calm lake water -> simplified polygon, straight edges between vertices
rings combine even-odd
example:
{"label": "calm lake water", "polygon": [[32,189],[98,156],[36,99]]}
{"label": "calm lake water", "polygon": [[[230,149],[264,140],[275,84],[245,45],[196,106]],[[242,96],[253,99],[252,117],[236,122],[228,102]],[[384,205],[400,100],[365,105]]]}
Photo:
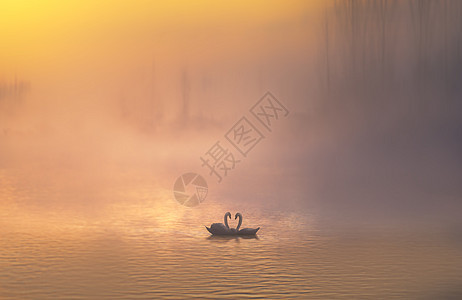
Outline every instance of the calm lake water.
{"label": "calm lake water", "polygon": [[[20,210],[23,193],[4,184],[2,190],[3,203],[11,203],[2,208],[0,226],[0,299],[145,299],[149,298],[184,299],[196,298],[203,299],[305,299],[309,298],[344,299],[429,299],[456,298],[462,295],[462,247],[460,231],[453,231],[438,227],[391,225],[353,225],[345,221],[336,221],[305,210],[284,210],[255,205],[251,206],[226,204],[209,199],[194,210],[177,204],[169,194],[160,199],[149,199],[149,190],[125,195],[130,201],[120,201],[94,206],[93,217],[91,212],[44,210],[43,205]],[[243,213],[243,227],[261,227],[257,238],[212,238],[203,226],[222,221],[226,211]],[[233,219],[229,226],[236,225]],[[92,209],[92,203],[85,204]]]}

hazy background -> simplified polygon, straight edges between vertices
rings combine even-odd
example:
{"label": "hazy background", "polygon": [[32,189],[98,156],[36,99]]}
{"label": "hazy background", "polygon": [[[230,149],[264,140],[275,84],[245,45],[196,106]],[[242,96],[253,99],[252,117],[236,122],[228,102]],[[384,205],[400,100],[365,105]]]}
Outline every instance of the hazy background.
{"label": "hazy background", "polygon": [[[65,223],[107,218],[118,203],[144,201],[155,203],[174,202],[173,209],[162,209],[165,214],[190,210],[176,204],[171,191],[175,179],[183,173],[192,171],[202,173],[210,185],[209,196],[200,207],[215,204],[239,203],[240,207],[269,205],[278,208],[317,211],[322,215],[362,220],[412,220],[426,222],[455,221],[460,217],[462,188],[462,102],[462,3],[457,1],[235,1],[228,3],[209,1],[155,3],[151,2],[113,1],[109,3],[89,1],[7,1],[0,3],[0,214],[6,227],[43,223],[50,219]],[[218,185],[201,164],[200,158],[267,91],[271,91],[290,111],[289,117],[277,123],[273,131]]]}

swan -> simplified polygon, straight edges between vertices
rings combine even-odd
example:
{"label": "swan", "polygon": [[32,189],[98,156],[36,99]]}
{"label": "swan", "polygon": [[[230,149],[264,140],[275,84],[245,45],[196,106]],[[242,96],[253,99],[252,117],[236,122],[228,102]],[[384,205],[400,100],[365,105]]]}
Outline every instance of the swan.
{"label": "swan", "polygon": [[237,230],[233,228],[234,229],[230,229],[228,223],[228,216],[231,220],[231,214],[230,212],[226,212],[224,216],[224,224],[222,223],[213,223],[210,227],[205,226],[206,228],[211,234],[216,235],[233,235],[237,234]]}
{"label": "swan", "polygon": [[244,228],[240,230],[239,229],[242,223],[242,219],[243,219],[242,215],[240,213],[236,213],[235,218],[236,219],[239,217],[238,225],[236,229],[238,235],[256,235],[257,231],[261,228],[260,227],[256,228],[257,229],[249,228]]}

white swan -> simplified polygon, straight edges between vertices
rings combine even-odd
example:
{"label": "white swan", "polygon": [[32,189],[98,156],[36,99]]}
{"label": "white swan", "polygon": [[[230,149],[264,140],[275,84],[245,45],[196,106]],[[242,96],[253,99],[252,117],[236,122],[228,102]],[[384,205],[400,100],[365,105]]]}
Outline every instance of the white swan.
{"label": "white swan", "polygon": [[235,235],[237,232],[237,230],[233,228],[234,229],[230,229],[228,223],[228,216],[231,220],[231,214],[230,212],[226,212],[224,216],[224,224],[222,223],[213,223],[210,227],[205,226],[206,228],[211,234],[216,235]]}
{"label": "white swan", "polygon": [[256,235],[257,231],[261,228],[260,227],[256,228],[257,229],[249,228],[244,228],[240,230],[239,229],[242,223],[242,219],[243,219],[242,215],[240,213],[236,213],[235,218],[235,219],[239,217],[239,220],[237,228],[236,228],[238,236],[239,235]]}

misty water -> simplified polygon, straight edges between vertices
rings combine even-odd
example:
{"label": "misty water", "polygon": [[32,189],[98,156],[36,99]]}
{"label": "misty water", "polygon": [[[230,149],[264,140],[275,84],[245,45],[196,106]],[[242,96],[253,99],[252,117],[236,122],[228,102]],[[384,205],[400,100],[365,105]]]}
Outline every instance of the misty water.
{"label": "misty water", "polygon": [[[2,299],[96,298],[101,299],[193,298],[204,299],[226,298],[231,299],[287,299],[326,298],[331,299],[374,298],[427,299],[461,297],[460,282],[462,275],[462,255],[461,232],[456,231],[454,226],[442,226],[437,223],[404,221],[388,223],[328,216],[319,211],[272,204],[270,200],[250,203],[210,198],[196,208],[185,208],[172,199],[170,190],[157,189],[146,179],[129,184],[119,185],[111,190],[98,191],[102,198],[107,197],[112,201],[103,205],[87,203],[85,212],[80,208],[61,210],[57,202],[22,210],[20,215],[13,214],[14,208],[1,212],[2,224],[0,231],[0,275]],[[211,237],[204,227],[216,222],[223,222],[223,216],[226,211],[243,213],[243,227],[261,227],[256,238],[230,237]],[[13,202],[21,202],[24,195],[39,194],[47,198],[56,198],[56,188],[39,191],[32,186],[21,187],[2,184],[1,193]],[[81,193],[82,201],[86,201],[87,193]],[[230,220],[230,226],[235,227],[237,222]],[[3,176],[3,182],[14,181]]]}
{"label": "misty water", "polygon": [[[309,212],[270,210],[260,207],[245,210],[244,226],[258,226],[262,227],[257,238],[211,237],[201,223],[222,222],[223,208],[219,206],[207,206],[173,218],[165,218],[161,211],[176,209],[175,203],[161,202],[163,209],[154,210],[151,205],[131,205],[127,203],[113,211],[111,223],[78,224],[63,228],[49,220],[47,225],[54,228],[42,231],[1,230],[0,265],[1,293],[3,299],[97,298],[102,299],[190,298],[211,299],[223,298],[236,299],[345,298],[369,298],[434,299],[460,296],[460,282],[462,266],[460,236],[458,242],[454,242],[448,232],[410,228],[394,228],[367,226],[353,226],[323,221]],[[228,206],[230,211],[237,211],[238,207]]]}
{"label": "misty water", "polygon": [[[70,4],[46,3],[38,5],[0,4],[0,41],[0,262],[0,299],[193,299],[293,299],[462,299],[462,117],[462,2],[457,0],[359,1],[273,1],[231,2],[224,8],[211,1],[201,4],[115,1],[110,8],[82,0]],[[173,192],[174,180],[188,171],[203,175],[209,187],[205,201],[191,209],[176,202]],[[224,136],[244,115],[260,129],[265,138],[246,156],[240,155]],[[261,227],[256,238],[212,238],[204,227],[222,221],[226,211],[243,213],[243,227]],[[240,162],[219,182],[199,160],[219,140]],[[250,114],[250,109],[269,90],[290,112],[265,128]]]}

